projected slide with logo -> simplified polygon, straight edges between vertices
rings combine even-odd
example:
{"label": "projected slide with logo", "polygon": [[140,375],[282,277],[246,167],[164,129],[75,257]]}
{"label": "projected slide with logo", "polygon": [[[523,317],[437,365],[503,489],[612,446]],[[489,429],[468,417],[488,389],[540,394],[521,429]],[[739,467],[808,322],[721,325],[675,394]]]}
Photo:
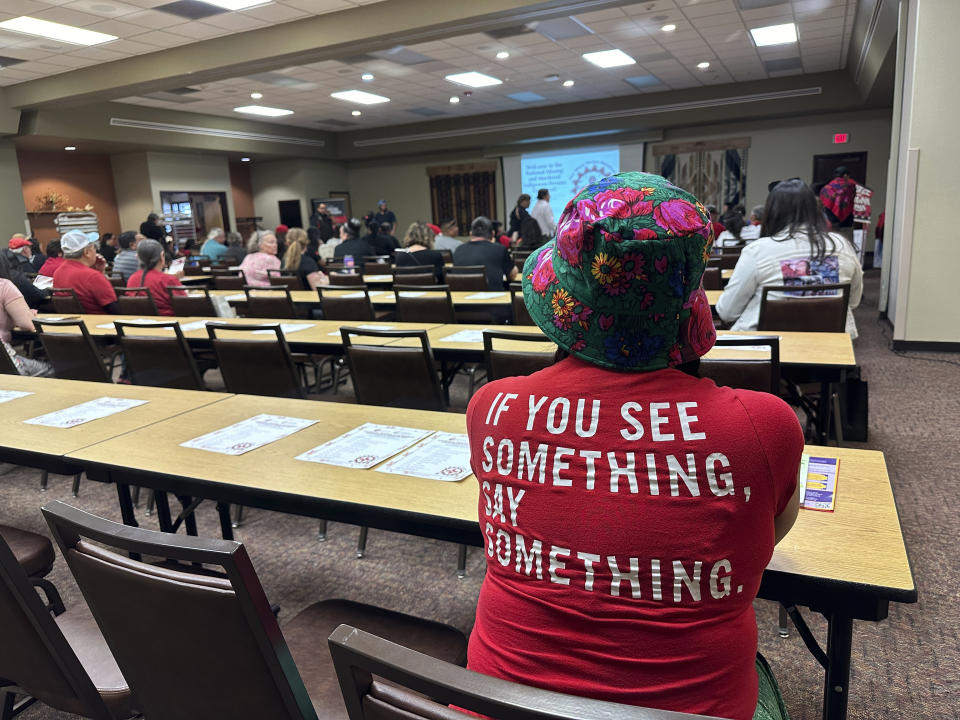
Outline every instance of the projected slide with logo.
{"label": "projected slide with logo", "polygon": [[531,205],[536,202],[537,191],[542,188],[549,189],[551,196],[550,203],[558,222],[564,207],[577,191],[605,176],[619,172],[620,164],[620,147],[600,147],[573,150],[564,152],[525,154],[521,156],[521,174],[522,192],[529,194],[532,199]]}

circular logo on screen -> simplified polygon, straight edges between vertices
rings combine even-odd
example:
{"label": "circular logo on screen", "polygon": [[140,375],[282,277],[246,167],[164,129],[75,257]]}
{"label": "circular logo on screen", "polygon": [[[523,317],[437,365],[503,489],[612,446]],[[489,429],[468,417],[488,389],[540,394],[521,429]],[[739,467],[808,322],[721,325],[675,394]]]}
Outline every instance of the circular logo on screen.
{"label": "circular logo on screen", "polygon": [[575,193],[586,187],[595,183],[604,178],[617,172],[610,164],[600,161],[591,161],[580,165],[573,170],[570,175],[570,183]]}

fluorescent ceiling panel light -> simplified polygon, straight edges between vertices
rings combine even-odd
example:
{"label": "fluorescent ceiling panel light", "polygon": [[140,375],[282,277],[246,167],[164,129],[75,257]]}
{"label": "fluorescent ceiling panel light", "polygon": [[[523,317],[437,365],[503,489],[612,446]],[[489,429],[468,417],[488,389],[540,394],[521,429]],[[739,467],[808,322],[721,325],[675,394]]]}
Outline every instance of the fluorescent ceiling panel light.
{"label": "fluorescent ceiling panel light", "polygon": [[370,105],[389,102],[389,98],[376,94],[354,89],[350,90],[331,93],[331,97],[342,100],[356,103],[364,105]]}
{"label": "fluorescent ceiling panel light", "polygon": [[453,83],[474,88],[478,88],[498,85],[502,84],[502,80],[476,71],[469,71],[471,72],[456,73],[444,76],[446,80]]}
{"label": "fluorescent ceiling panel light", "polygon": [[661,81],[656,77],[648,74],[649,75],[644,75],[625,78],[625,81],[635,87],[640,88],[661,85]]}
{"label": "fluorescent ceiling panel light", "polygon": [[783,24],[751,29],[750,32],[757,47],[761,47],[793,43],[797,42],[797,32],[795,23],[787,23]]}
{"label": "fluorescent ceiling panel light", "polygon": [[201,0],[201,2],[231,11],[243,10],[262,5],[270,4],[273,0]]}
{"label": "fluorescent ceiling panel light", "polygon": [[247,106],[235,107],[233,111],[240,113],[270,117],[277,117],[295,114],[293,110],[254,105]]}
{"label": "fluorescent ceiling panel light", "polygon": [[0,28],[15,32],[32,35],[72,44],[90,46],[116,40],[117,36],[26,16],[21,16],[0,23]]}
{"label": "fluorescent ceiling panel light", "polygon": [[601,68],[608,68],[617,67],[635,64],[636,60],[631,57],[618,48],[609,50],[586,53],[582,55],[582,58]]}

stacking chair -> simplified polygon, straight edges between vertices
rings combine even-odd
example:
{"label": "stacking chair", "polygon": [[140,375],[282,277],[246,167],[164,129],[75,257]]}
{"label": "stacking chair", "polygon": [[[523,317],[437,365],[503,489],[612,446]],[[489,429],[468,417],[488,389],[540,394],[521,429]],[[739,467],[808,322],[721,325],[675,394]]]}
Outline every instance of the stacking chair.
{"label": "stacking chair", "polygon": [[[757,330],[768,331],[837,332],[845,332],[850,292],[850,283],[798,286],[766,286],[762,288],[761,302]],[[770,293],[796,293],[801,291],[804,295],[785,295],[775,296]]]}
{"label": "stacking chair", "polygon": [[76,294],[73,288],[52,288],[52,293],[51,300],[55,312],[59,314],[84,314],[85,311]]}
{"label": "stacking chair", "polygon": [[[173,311],[175,316],[190,317],[217,317],[217,313],[207,288],[190,288],[182,286],[172,286],[166,288]],[[177,294],[186,292],[190,294]]]}
{"label": "stacking chair", "polygon": [[762,359],[720,359],[702,358],[700,362],[700,376],[711,378],[718,385],[770,393],[779,396],[781,375],[780,366],[779,337],[775,336],[751,336],[747,337],[727,336],[718,337],[715,346],[719,349],[730,347],[762,347],[769,348],[769,357]]}
{"label": "stacking chair", "polygon": [[0,538],[9,547],[15,558],[33,585],[43,591],[47,599],[47,609],[55,615],[61,615],[65,610],[61,597],[53,584],[44,578],[52,571],[55,557],[53,546],[50,540],[44,535],[6,525],[0,525]]}
{"label": "stacking chair", "polygon": [[[342,623],[367,629],[448,662],[463,664],[467,639],[452,627],[368,605],[337,599],[316,602],[285,624],[281,632],[244,546],[236,542],[163,533],[119,525],[57,502],[42,509],[55,538],[136,698],[138,711],[151,720],[169,720],[187,717],[290,720],[347,720],[330,654],[322,640]],[[121,553],[163,558],[166,562],[159,566],[140,562]],[[203,564],[212,571],[201,575],[191,563]],[[184,657],[190,660],[185,672]]]}
{"label": "stacking chair", "polygon": [[331,293],[332,288],[326,287],[318,287],[317,290],[324,319],[328,320],[349,321],[374,321],[376,317],[368,289],[364,286],[345,294]]}
{"label": "stacking chair", "polygon": [[114,321],[118,339],[126,359],[127,369],[131,382],[136,385],[194,390],[206,390],[192,352],[177,321],[173,321],[151,325],[150,329],[161,329],[172,331],[169,336],[136,336],[136,329],[142,327],[136,323]]}
{"label": "stacking chair", "polygon": [[437,280],[434,266],[430,265],[417,265],[413,266],[403,266],[395,267],[393,271],[394,277],[393,281],[394,285],[400,284],[407,285],[431,285],[436,284]]}
{"label": "stacking chair", "polygon": [[276,270],[267,270],[268,278],[272,287],[285,287],[292,291],[305,290],[297,273],[291,271]]}
{"label": "stacking chair", "polygon": [[418,322],[455,323],[455,316],[450,289],[445,285],[404,285],[394,285],[394,292],[396,300],[396,319],[401,322]]}
{"label": "stacking chair", "polygon": [[19,375],[19,370],[14,362],[13,358],[8,353],[5,348],[0,348],[0,374]]}
{"label": "stacking chair", "polygon": [[246,285],[246,280],[244,275],[241,271],[240,273],[232,273],[224,275],[214,274],[213,279],[214,289],[219,290],[237,290],[242,291]]}
{"label": "stacking chair", "polygon": [[252,318],[287,319],[293,319],[297,318],[295,307],[290,293],[290,289],[284,286],[257,287],[248,285],[243,288],[246,295],[246,302],[247,306],[246,315]]}
{"label": "stacking chair", "polygon": [[111,273],[108,278],[112,285],[115,289],[122,288],[126,288],[126,282],[122,275],[118,273]]}
{"label": "stacking chair", "polygon": [[[279,325],[221,324],[213,322],[207,324],[208,335],[218,360],[226,390],[230,393],[306,399],[306,393],[293,361],[289,348]],[[260,330],[275,332],[275,342],[270,339],[241,339],[220,336],[233,333],[249,333]]]}
{"label": "stacking chair", "polygon": [[494,339],[535,343],[549,342],[543,335],[508,331],[484,329],[482,333],[484,348],[484,362],[488,382],[506,377],[529,375],[554,364],[554,354],[535,351],[497,350],[493,347]]}
{"label": "stacking chair", "polygon": [[155,316],[159,314],[150,289],[145,287],[128,287],[124,288],[116,288],[117,300],[122,315],[140,315]]}
{"label": "stacking chair", "polygon": [[453,261],[453,255],[452,251],[445,249],[440,249],[439,251],[445,264],[452,263]]}
{"label": "stacking chair", "polygon": [[704,270],[702,282],[704,290],[722,290],[721,268],[717,267],[708,267]]}
{"label": "stacking chair", "polygon": [[[618,720],[710,720],[704,716],[630,706],[526,686],[474,672],[422,653],[371,633],[345,624],[337,628],[327,639],[349,720],[470,720],[475,717],[491,717],[503,720],[582,720],[586,718]],[[471,715],[452,709],[449,705],[466,710]]]}
{"label": "stacking chair", "polygon": [[455,266],[446,268],[445,273],[445,281],[452,291],[488,291],[486,271],[484,266],[479,265],[477,266]]}
{"label": "stacking chair", "polygon": [[330,282],[330,286],[342,286],[351,287],[364,286],[363,275],[332,271],[331,270],[328,276]]}
{"label": "stacking chair", "polygon": [[[0,535],[0,626],[3,630],[3,639],[0,643],[0,710],[3,718],[11,718],[35,700],[61,711],[99,720],[119,720],[135,716],[130,690],[100,632],[85,606],[73,606],[55,619],[36,593],[32,582],[4,537]],[[31,696],[15,704],[17,695]]]}
{"label": "stacking chair", "polygon": [[391,255],[387,254],[388,255],[362,256],[362,263],[366,273],[379,269],[375,266],[382,265],[388,266],[391,261]]}
{"label": "stacking chair", "polygon": [[518,271],[522,273],[525,264],[530,255],[537,251],[529,250],[512,250],[512,256]]}
{"label": "stacking chair", "polygon": [[[47,356],[53,366],[56,377],[62,379],[91,381],[108,383],[112,382],[111,376],[83,321],[78,319],[48,320],[34,318],[34,324]],[[80,333],[46,332],[47,328],[65,328],[76,327]]]}
{"label": "stacking chair", "polygon": [[521,283],[511,283],[509,288],[511,299],[512,321],[512,325],[535,325],[525,304]]}

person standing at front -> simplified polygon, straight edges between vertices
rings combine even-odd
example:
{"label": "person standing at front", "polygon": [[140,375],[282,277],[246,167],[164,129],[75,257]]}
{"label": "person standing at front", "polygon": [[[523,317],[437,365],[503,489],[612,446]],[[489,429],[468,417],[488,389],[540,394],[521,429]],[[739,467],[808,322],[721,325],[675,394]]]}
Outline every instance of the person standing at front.
{"label": "person standing at front", "polygon": [[551,238],[556,234],[557,226],[553,210],[550,205],[550,193],[548,189],[539,189],[537,196],[537,201],[534,206],[530,211],[530,216],[537,221],[544,237]]}

